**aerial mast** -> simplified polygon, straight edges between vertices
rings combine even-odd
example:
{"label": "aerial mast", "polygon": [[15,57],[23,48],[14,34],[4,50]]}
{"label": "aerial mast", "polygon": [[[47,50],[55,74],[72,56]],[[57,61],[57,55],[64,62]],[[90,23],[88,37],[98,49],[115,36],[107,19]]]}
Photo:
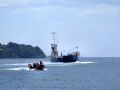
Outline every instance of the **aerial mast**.
{"label": "aerial mast", "polygon": [[56,32],[53,32],[52,35],[53,44],[56,44]]}
{"label": "aerial mast", "polygon": [[52,49],[51,54],[52,59],[53,58],[57,58],[58,56],[57,44],[56,39],[56,32],[53,32],[52,34],[52,38],[51,51]]}

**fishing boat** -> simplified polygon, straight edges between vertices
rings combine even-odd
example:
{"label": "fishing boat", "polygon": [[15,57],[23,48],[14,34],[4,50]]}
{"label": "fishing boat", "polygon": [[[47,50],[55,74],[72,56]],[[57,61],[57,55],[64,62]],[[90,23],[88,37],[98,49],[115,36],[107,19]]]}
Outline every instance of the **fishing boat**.
{"label": "fishing boat", "polygon": [[61,51],[61,55],[59,57],[57,47],[58,46],[56,42],[56,32],[54,32],[52,33],[53,37],[53,43],[51,45],[51,62],[77,62],[75,61],[79,60],[80,54],[79,50],[78,52],[78,47],[76,47],[77,50],[73,52],[66,54],[68,55],[63,55]]}

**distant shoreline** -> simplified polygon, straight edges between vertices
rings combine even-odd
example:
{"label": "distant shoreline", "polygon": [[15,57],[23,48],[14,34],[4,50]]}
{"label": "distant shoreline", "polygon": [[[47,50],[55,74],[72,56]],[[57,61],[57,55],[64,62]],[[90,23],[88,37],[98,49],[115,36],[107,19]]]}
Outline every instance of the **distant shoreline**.
{"label": "distant shoreline", "polygon": [[43,49],[41,49],[37,46],[34,47],[30,45],[20,44],[15,43],[11,42],[10,42],[6,45],[4,45],[0,43],[0,59],[2,59],[6,58],[4,59],[9,58],[7,59],[12,58],[12,59],[15,58],[15,59],[22,58],[45,58],[46,56],[44,52],[41,50]]}

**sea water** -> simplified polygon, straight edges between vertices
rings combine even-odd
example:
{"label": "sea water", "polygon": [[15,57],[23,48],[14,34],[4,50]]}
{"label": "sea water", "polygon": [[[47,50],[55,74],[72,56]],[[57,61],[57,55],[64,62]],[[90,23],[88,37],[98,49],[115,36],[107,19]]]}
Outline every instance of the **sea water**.
{"label": "sea water", "polygon": [[[120,90],[120,58],[80,58],[80,61],[75,62],[71,63],[53,63],[47,58],[45,59],[0,59],[0,90]],[[45,65],[46,66],[44,71],[30,70],[27,67],[28,63],[39,62],[41,60]]]}

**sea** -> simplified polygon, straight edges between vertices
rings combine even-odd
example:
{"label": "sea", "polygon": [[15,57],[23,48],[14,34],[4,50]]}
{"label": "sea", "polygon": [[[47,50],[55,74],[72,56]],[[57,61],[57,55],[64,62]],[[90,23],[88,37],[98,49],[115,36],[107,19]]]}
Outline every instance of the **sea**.
{"label": "sea", "polygon": [[[49,58],[41,59],[0,59],[0,90],[120,90],[120,58],[118,57],[81,57],[79,61],[70,63],[65,63],[55,62],[57,63],[50,62],[50,60]],[[29,70],[27,66],[30,63],[38,62],[41,61],[45,64],[45,71]]]}

